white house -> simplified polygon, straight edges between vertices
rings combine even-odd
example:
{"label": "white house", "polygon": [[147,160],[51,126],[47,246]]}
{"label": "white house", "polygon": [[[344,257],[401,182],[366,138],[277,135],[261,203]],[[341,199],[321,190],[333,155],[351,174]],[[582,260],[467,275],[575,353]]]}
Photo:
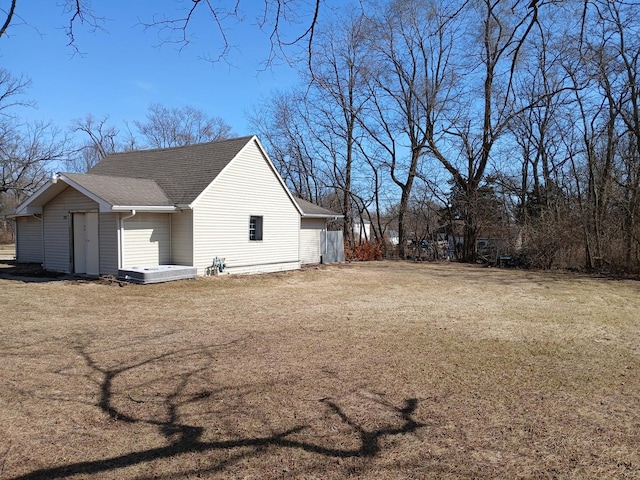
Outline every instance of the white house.
{"label": "white house", "polygon": [[210,272],[215,258],[224,259],[227,273],[256,273],[295,269],[304,263],[318,263],[323,260],[315,242],[326,229],[326,220],[340,215],[310,204],[302,208],[286,187],[257,138],[252,136],[174,148],[126,152],[108,156],[86,174],[59,173],[16,209],[16,254],[18,262],[39,262],[46,270],[94,275],[117,275],[130,269],[163,265],[194,266],[199,276]]}

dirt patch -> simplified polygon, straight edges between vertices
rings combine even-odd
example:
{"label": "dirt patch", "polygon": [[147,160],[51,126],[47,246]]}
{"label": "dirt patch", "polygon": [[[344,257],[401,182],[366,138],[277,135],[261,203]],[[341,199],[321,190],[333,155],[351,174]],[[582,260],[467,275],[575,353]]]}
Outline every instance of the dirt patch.
{"label": "dirt patch", "polygon": [[16,277],[41,278],[46,279],[52,279],[59,278],[65,275],[64,273],[54,272],[48,271],[43,269],[41,264],[33,263],[21,263],[11,260],[0,260],[0,276],[5,278]]}
{"label": "dirt patch", "polygon": [[29,283],[0,279],[0,300],[11,312],[0,319],[0,424],[4,429],[0,457],[0,478],[378,478],[640,478],[640,454],[636,445],[640,434],[640,283],[571,275],[490,269],[451,264],[412,264],[401,262],[373,262],[256,276],[229,276],[118,288],[104,281]]}

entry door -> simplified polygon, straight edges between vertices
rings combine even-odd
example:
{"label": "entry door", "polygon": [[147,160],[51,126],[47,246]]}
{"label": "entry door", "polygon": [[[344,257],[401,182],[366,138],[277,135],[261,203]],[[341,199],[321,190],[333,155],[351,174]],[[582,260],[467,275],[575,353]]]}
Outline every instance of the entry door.
{"label": "entry door", "polygon": [[73,213],[73,220],[74,254],[74,273],[79,273],[93,275],[99,275],[99,252],[98,229],[98,212],[88,212],[86,213]]}

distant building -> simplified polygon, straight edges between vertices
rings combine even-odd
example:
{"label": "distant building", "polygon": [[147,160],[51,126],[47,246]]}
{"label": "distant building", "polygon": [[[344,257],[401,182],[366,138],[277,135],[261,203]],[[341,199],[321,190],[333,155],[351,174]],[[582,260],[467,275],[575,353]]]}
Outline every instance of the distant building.
{"label": "distant building", "polygon": [[371,222],[367,220],[358,221],[354,220],[353,226],[354,238],[358,243],[362,243],[371,240]]}

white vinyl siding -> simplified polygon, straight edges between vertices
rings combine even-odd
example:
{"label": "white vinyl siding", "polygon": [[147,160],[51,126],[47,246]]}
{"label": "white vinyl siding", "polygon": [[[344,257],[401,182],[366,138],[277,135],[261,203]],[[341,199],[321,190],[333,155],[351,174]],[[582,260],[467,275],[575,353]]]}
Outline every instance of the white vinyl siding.
{"label": "white vinyl siding", "polygon": [[71,214],[75,212],[98,211],[98,204],[71,187],[67,188],[49,202],[43,207],[44,249],[44,268],[53,271],[70,272],[72,254],[71,250],[72,242],[70,234],[71,228]]}
{"label": "white vinyl siding", "polygon": [[193,266],[193,216],[191,210],[183,210],[171,215],[171,263],[179,265],[184,265]]}
{"label": "white vinyl siding", "polygon": [[[215,257],[225,258],[228,273],[257,273],[299,268],[299,236],[300,216],[296,208],[256,143],[251,141],[244,149],[220,174],[197,201],[193,208],[194,228],[194,263],[200,275],[204,274],[207,267],[211,266]],[[249,240],[249,225],[251,216],[262,216],[262,241]]]}
{"label": "white vinyl siding", "polygon": [[154,266],[170,263],[171,242],[170,231],[170,214],[139,213],[128,219],[124,220],[123,257],[123,268]]}
{"label": "white vinyl siding", "polygon": [[16,223],[17,228],[16,257],[17,261],[23,263],[43,263],[42,220],[34,217],[18,217]]}
{"label": "white vinyl siding", "polygon": [[303,219],[301,220],[300,241],[300,258],[302,264],[316,264],[321,262],[321,236],[326,226],[326,222],[325,219]]}
{"label": "white vinyl siding", "polygon": [[117,233],[118,227],[118,213],[99,213],[99,220],[100,244],[100,273],[104,275],[117,275],[118,267],[118,237]]}

